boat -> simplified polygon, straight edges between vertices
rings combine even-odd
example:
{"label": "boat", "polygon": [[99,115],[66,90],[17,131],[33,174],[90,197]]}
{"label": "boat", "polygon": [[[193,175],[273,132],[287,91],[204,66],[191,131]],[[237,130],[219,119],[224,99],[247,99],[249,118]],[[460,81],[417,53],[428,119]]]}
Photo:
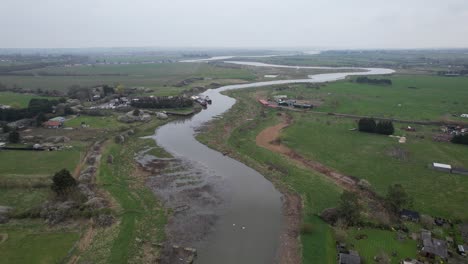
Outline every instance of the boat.
{"label": "boat", "polygon": [[206,96],[205,99],[205,100],[208,104],[212,104],[212,100],[208,97],[210,96]]}
{"label": "boat", "polygon": [[207,104],[206,100],[202,99],[203,98],[199,98],[195,100],[197,102],[201,105],[206,107],[207,105]]}

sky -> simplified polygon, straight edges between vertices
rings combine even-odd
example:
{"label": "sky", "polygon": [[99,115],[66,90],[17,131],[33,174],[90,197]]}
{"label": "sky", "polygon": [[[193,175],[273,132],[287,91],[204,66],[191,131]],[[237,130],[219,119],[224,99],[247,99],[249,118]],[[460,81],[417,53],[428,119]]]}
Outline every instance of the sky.
{"label": "sky", "polygon": [[468,0],[250,0],[0,0],[0,48],[75,48],[98,47],[176,47],[283,48],[297,47],[320,48],[361,48],[365,49],[384,48],[468,48]]}

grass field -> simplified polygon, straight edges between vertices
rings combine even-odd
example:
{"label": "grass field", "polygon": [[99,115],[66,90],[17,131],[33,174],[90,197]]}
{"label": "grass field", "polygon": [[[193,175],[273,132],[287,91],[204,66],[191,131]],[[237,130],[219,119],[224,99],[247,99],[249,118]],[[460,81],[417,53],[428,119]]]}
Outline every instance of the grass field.
{"label": "grass field", "polygon": [[37,264],[61,263],[80,236],[77,232],[62,232],[39,230],[36,228],[25,227],[21,228],[8,228],[0,227],[0,234],[5,234],[9,237],[2,243],[0,243],[0,263],[17,264],[28,263]]}
{"label": "grass field", "polygon": [[64,168],[73,171],[80,159],[80,154],[82,147],[78,145],[71,149],[59,151],[20,151],[12,150],[0,151],[0,179],[7,177],[15,177],[19,179],[22,177],[39,176],[37,177],[50,176],[57,171]]}
{"label": "grass field", "polygon": [[[468,168],[468,147],[447,143],[433,142],[429,136],[422,139],[409,135],[406,144],[399,144],[396,139],[385,136],[349,131],[349,129],[357,126],[353,120],[330,117],[321,117],[305,114],[294,114],[295,121],[293,125],[285,130],[282,138],[282,142],[306,157],[321,162],[346,174],[369,180],[378,194],[385,195],[389,185],[399,183],[405,187],[414,199],[414,208],[424,213],[432,215],[453,218],[468,219],[468,211],[464,210],[465,206],[465,199],[468,195],[468,177],[440,172],[429,169],[428,165],[432,162],[440,162]],[[391,156],[391,151],[395,148],[402,149],[405,154],[405,159],[401,160]]]}
{"label": "grass field", "polygon": [[387,78],[392,80],[393,85],[385,86],[355,83],[348,80],[330,83],[317,89],[309,88],[304,84],[290,85],[291,89],[277,91],[273,94],[286,94],[293,98],[303,97],[308,99],[323,100],[323,104],[317,108],[317,111],[332,112],[379,117],[399,118],[398,119],[434,121],[449,120],[468,121],[468,119],[451,116],[454,114],[458,115],[467,112],[466,106],[468,95],[468,77],[447,77],[420,75],[396,75],[394,76],[373,76],[369,78]]}
{"label": "grass field", "polygon": [[0,104],[7,105],[9,105],[15,108],[24,108],[28,106],[30,99],[35,98],[41,98],[50,99],[50,97],[43,97],[35,95],[27,94],[22,94],[10,92],[0,92]]}
{"label": "grass field", "polygon": [[[90,86],[104,84],[112,84],[120,83],[128,87],[135,86],[142,86],[150,88],[157,88],[163,90],[169,90],[174,88],[161,89],[166,85],[170,86],[186,78],[197,77],[203,77],[215,79],[235,79],[252,80],[256,77],[252,73],[245,69],[225,68],[215,67],[205,63],[164,63],[160,64],[133,64],[85,66],[65,67],[52,67],[26,71],[24,73],[35,74],[34,76],[0,76],[0,83],[11,86],[15,84],[24,88],[33,88],[65,90],[72,85]],[[41,74],[41,72],[56,75],[65,75],[63,76],[53,76]]]}
{"label": "grass field", "polygon": [[65,127],[67,127],[80,128],[83,121],[86,125],[89,125],[89,128],[105,128],[115,130],[119,129],[119,127],[127,127],[127,125],[118,121],[117,120],[116,116],[87,116],[81,115],[83,116],[76,117],[72,119],[68,120],[64,123]]}
{"label": "grass field", "polygon": [[[417,244],[416,240],[406,239],[400,242],[397,238],[397,233],[389,231],[370,229],[363,229],[359,230],[355,229],[351,229],[348,233],[348,237],[347,241],[349,245],[354,245],[354,250],[357,250],[365,263],[374,263],[374,256],[378,256],[381,252],[385,252],[391,260],[391,264],[398,264],[402,259],[409,258],[416,258],[417,252]],[[367,235],[367,238],[358,240],[356,237],[358,235]],[[393,257],[391,253],[396,251],[397,255]]]}

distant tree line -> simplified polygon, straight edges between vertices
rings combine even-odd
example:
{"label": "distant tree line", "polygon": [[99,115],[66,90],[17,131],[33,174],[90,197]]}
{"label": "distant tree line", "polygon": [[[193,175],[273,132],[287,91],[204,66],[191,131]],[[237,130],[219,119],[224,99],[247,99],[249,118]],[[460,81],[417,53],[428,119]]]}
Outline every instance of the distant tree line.
{"label": "distant tree line", "polygon": [[378,123],[372,118],[363,118],[359,120],[358,125],[359,131],[364,132],[370,133],[374,133],[388,135],[392,135],[394,132],[394,127],[392,122],[390,121],[379,121]]}
{"label": "distant tree line", "polygon": [[53,111],[53,107],[59,104],[59,103],[63,103],[65,99],[63,97],[59,100],[54,100],[32,98],[30,101],[27,108],[17,109],[12,108],[6,109],[0,109],[0,121],[4,121],[11,122],[26,118],[32,118],[40,115],[46,113],[50,113]]}
{"label": "distant tree line", "polygon": [[137,101],[132,101],[131,104],[133,107],[144,108],[176,108],[189,107],[193,105],[193,101],[189,98],[182,97],[178,96],[173,96],[175,97],[146,97],[140,98],[139,97]]}
{"label": "distant tree line", "polygon": [[459,135],[455,135],[451,140],[452,143],[459,144],[468,145],[468,134],[461,134]]}
{"label": "distant tree line", "polygon": [[64,93],[55,89],[51,90],[44,90],[40,88],[33,89],[25,88],[21,87],[16,84],[9,86],[0,82],[0,92],[6,92],[23,93],[34,94],[44,96],[59,97],[64,95]]}
{"label": "distant tree line", "polygon": [[356,82],[359,83],[366,83],[378,85],[392,85],[392,81],[389,79],[373,79],[369,78],[366,76],[360,76],[356,78]]}
{"label": "distant tree line", "polygon": [[468,70],[460,70],[458,71],[438,71],[437,74],[441,76],[459,75],[468,75]]}

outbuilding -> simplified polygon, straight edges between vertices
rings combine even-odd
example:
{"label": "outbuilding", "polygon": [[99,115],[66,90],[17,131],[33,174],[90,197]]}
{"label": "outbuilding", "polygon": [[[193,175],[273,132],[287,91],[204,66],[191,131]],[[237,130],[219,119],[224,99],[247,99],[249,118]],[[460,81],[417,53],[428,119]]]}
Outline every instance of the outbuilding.
{"label": "outbuilding", "polygon": [[420,218],[420,216],[418,212],[410,210],[404,209],[400,212],[400,217],[404,220],[408,221],[419,222]]}
{"label": "outbuilding", "polygon": [[452,170],[452,166],[448,164],[439,163],[433,162],[432,165],[433,169],[445,172],[449,172],[449,174]]}
{"label": "outbuilding", "polygon": [[63,124],[57,121],[46,121],[48,122],[44,122],[43,125],[45,128],[54,129],[60,128],[62,125]]}

